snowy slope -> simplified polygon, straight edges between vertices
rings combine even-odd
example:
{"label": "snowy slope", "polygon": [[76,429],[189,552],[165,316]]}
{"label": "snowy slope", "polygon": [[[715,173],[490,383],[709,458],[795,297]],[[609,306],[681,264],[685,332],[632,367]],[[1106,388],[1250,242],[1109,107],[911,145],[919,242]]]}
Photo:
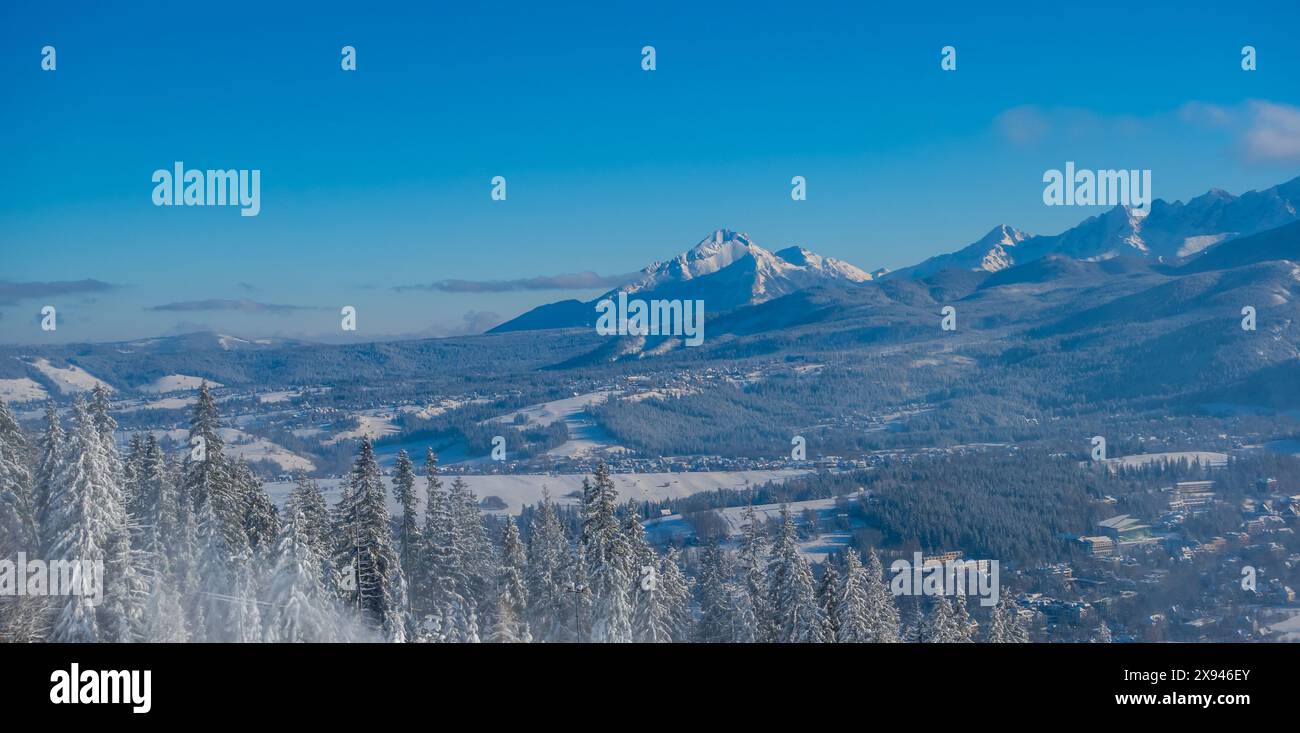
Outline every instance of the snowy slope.
{"label": "snowy slope", "polygon": [[70,365],[66,367],[58,367],[51,364],[49,360],[44,358],[39,358],[27,363],[38,371],[55,385],[63,395],[88,392],[100,384],[110,391],[114,391],[112,386],[75,365]]}
{"label": "snowy slope", "polygon": [[49,395],[40,384],[29,378],[0,379],[0,399],[7,403],[27,402],[47,399]]}
{"label": "snowy slope", "polygon": [[[205,379],[198,377],[178,374],[174,374],[158,378],[149,384],[136,388],[141,392],[160,394],[172,392],[198,390]],[[223,386],[222,384],[209,380],[207,382],[209,387],[215,388]]]}

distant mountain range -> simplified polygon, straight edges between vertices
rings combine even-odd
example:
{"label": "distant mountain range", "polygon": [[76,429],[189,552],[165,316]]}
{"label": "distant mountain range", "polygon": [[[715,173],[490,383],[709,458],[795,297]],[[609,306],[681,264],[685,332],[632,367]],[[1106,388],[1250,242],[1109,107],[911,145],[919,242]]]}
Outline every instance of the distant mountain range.
{"label": "distant mountain range", "polygon": [[[1070,395],[1070,399],[1163,399],[1293,406],[1300,403],[1300,218],[1296,215],[1300,180],[1236,198],[1217,191],[1184,203],[1153,202],[1150,216],[1137,221],[1124,209],[1111,210],[1055,237],[1030,237],[1011,227],[999,227],[973,246],[896,273],[871,273],[797,246],[770,252],[739,233],[719,229],[686,253],[650,267],[603,298],[623,291],[638,297],[704,299],[709,312],[703,345],[685,350],[680,338],[606,337],[594,333],[595,302],[565,301],[535,309],[482,336],[336,345],[199,334],[116,343],[0,347],[0,380],[13,393],[31,394],[38,385],[57,398],[83,388],[93,376],[120,390],[154,393],[159,385],[207,379],[233,386],[402,384],[403,380],[447,381],[569,370],[599,375],[604,365],[641,361],[648,369],[759,358],[804,359],[870,358],[910,376],[914,364],[943,363],[958,373],[978,371],[997,381],[1009,374],[1037,394]],[[958,330],[946,333],[938,327],[942,307],[956,307]],[[1257,310],[1257,332],[1240,327],[1244,306]]]}
{"label": "distant mountain range", "polygon": [[1055,254],[1081,260],[1096,261],[1128,256],[1144,257],[1170,263],[1184,260],[1226,241],[1296,221],[1300,207],[1300,177],[1286,183],[1236,196],[1216,188],[1187,202],[1155,200],[1148,215],[1138,217],[1131,208],[1117,206],[1058,235],[1032,236],[1008,225],[1000,225],[979,240],[953,253],[932,257],[916,265],[890,273],[889,277],[921,278],[946,268],[994,272]]}
{"label": "distant mountain range", "polygon": [[823,287],[854,286],[879,280],[922,279],[948,269],[992,273],[1057,255],[1086,262],[1135,257],[1176,265],[1213,250],[1224,242],[1293,222],[1300,218],[1300,177],[1286,183],[1236,196],[1216,188],[1185,203],[1154,200],[1146,217],[1135,214],[1132,208],[1117,206],[1057,235],[1031,235],[1003,223],[975,242],[949,254],[932,257],[916,265],[893,272],[880,269],[870,273],[843,261],[818,255],[797,245],[773,252],[756,245],[746,234],[719,229],[689,250],[665,262],[655,263],[643,270],[639,277],[590,301],[567,300],[537,307],[492,329],[492,333],[527,330],[594,326],[596,302],[621,292],[647,299],[702,299],[710,314],[725,313],[742,307],[758,305],[798,291]]}

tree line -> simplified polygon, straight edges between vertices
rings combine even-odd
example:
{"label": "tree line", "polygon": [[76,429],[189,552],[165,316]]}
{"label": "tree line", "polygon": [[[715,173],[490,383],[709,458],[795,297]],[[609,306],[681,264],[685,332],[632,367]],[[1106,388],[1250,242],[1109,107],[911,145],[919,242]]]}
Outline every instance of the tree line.
{"label": "tree line", "polygon": [[281,510],[246,464],[224,453],[216,403],[204,384],[191,414],[188,449],[169,457],[151,433],[135,433],[120,454],[105,388],[74,400],[66,426],[54,405],[47,406],[43,429],[33,438],[24,433],[3,401],[0,410],[0,559],[23,553],[49,561],[73,560],[102,566],[102,595],[0,595],[0,637],[14,641],[91,642],[770,642],[1023,641],[1027,634],[1005,597],[978,634],[962,599],[939,598],[905,625],[874,551],[864,563],[856,550],[816,567],[801,553],[794,517],[784,508],[773,533],[749,511],[736,548],[716,540],[698,548],[657,550],[648,540],[638,507],[620,502],[608,467],[601,463],[584,482],[575,516],[548,496],[525,512],[524,532],[512,517],[489,522],[462,478],[444,482],[433,450],[427,451],[421,473],[405,451],[399,453],[393,476],[394,516],[371,441],[363,439],[339,500],[330,506],[316,482],[301,475]]}

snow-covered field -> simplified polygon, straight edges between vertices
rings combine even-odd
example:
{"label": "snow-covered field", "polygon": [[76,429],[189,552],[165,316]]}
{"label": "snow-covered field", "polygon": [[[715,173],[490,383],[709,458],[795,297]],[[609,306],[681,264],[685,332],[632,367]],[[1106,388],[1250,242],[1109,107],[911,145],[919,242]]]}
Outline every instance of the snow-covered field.
{"label": "snow-covered field", "polygon": [[0,379],[0,399],[7,403],[27,402],[47,399],[49,395],[41,385],[30,378],[23,377],[12,379]]}
{"label": "snow-covered field", "polygon": [[57,367],[44,358],[39,358],[28,363],[56,385],[62,394],[75,394],[90,391],[98,385],[102,385],[110,391],[114,391],[110,385],[77,366]]}
{"label": "snow-covered field", "polygon": [[[742,489],[749,485],[756,485],[772,481],[783,481],[809,472],[802,470],[613,474],[612,478],[619,493],[619,500],[636,499],[650,500],[685,497],[696,493],[718,489]],[[481,499],[494,495],[505,502],[509,513],[518,514],[526,504],[535,504],[541,500],[543,489],[549,490],[552,498],[559,503],[575,503],[577,499],[572,493],[581,491],[582,481],[588,474],[521,474],[517,475],[468,475],[463,477],[468,486]],[[274,482],[264,485],[274,502],[281,507],[293,487],[293,482]],[[338,501],[341,486],[347,479],[322,479],[317,481],[330,503]],[[389,489],[389,509],[396,512],[398,508],[391,490],[391,475],[384,478]],[[424,480],[420,479],[417,486],[420,496],[424,491]],[[443,476],[445,484],[455,477]]]}
{"label": "snow-covered field", "polygon": [[1106,459],[1106,463],[1112,468],[1125,467],[1138,467],[1158,463],[1168,463],[1183,460],[1212,468],[1226,465],[1228,460],[1227,454],[1207,451],[1187,451],[1185,452],[1172,452],[1137,454],[1115,458]]}
{"label": "snow-covered field", "polygon": [[[138,391],[155,394],[163,394],[171,392],[198,390],[204,381],[203,377],[175,374],[161,377],[146,385],[139,387]],[[222,384],[208,380],[207,385],[213,388],[222,387]]]}
{"label": "snow-covered field", "polygon": [[279,445],[263,438],[256,437],[235,429],[224,428],[219,431],[224,442],[226,455],[242,458],[249,461],[264,460],[274,462],[287,472],[300,470],[309,471],[314,470],[315,464],[310,460],[291,452]]}
{"label": "snow-covered field", "polygon": [[[828,555],[852,543],[852,531],[826,531],[815,539],[800,543],[800,552],[812,562],[821,562]],[[671,539],[680,539],[692,536],[694,532],[692,525],[683,515],[675,514],[650,520],[645,524],[647,536],[657,543],[666,542]],[[829,520],[836,512],[837,498],[826,498],[788,503],[789,511],[797,517],[806,511],[815,511],[823,521]],[[728,537],[738,537],[743,531],[745,507],[729,507],[717,510],[724,523],[724,531]],[[757,521],[761,524],[779,520],[781,504],[764,504],[753,506]],[[862,490],[843,497],[849,501],[855,501],[866,495]]]}
{"label": "snow-covered field", "polygon": [[568,420],[585,411],[587,407],[603,402],[609,396],[619,394],[617,390],[600,390],[527,407],[494,419],[511,423],[521,414],[528,418],[530,426],[540,425],[545,427],[560,419]]}
{"label": "snow-covered field", "polygon": [[[224,452],[227,456],[241,458],[248,461],[266,460],[277,464],[283,471],[313,471],[316,465],[308,459],[293,453],[282,446],[266,439],[255,436],[234,428],[220,428],[219,435],[224,444]],[[160,440],[164,438],[184,444],[188,440],[189,432],[185,427],[169,430],[149,430]],[[123,441],[130,436],[124,436]]]}
{"label": "snow-covered field", "polygon": [[358,426],[351,430],[340,432],[325,442],[331,444],[346,440],[358,440],[365,437],[376,439],[398,432],[399,428],[391,422],[391,414],[370,412],[356,415]]}
{"label": "snow-covered field", "polygon": [[1273,641],[1296,643],[1300,641],[1300,609],[1287,608],[1270,609],[1262,615],[1267,618],[1271,623],[1261,629],[1262,633],[1269,635]]}
{"label": "snow-covered field", "polygon": [[165,397],[153,400],[132,401],[127,403],[115,404],[112,409],[117,412],[130,412],[155,409],[160,410],[169,410],[184,409],[193,405],[197,400],[197,396],[177,396]]}
{"label": "snow-covered field", "polygon": [[639,402],[652,399],[660,399],[664,400],[672,398],[678,398],[697,393],[697,389],[681,387],[683,388],[670,388],[652,389],[643,391],[628,395],[622,399],[633,402]]}
{"label": "snow-covered field", "polygon": [[521,415],[528,419],[528,423],[519,427],[547,426],[562,419],[569,430],[570,439],[546,452],[550,456],[571,458],[591,454],[598,451],[623,451],[623,447],[615,445],[606,431],[586,415],[586,409],[620,393],[618,390],[604,389],[532,406],[492,419],[515,427],[514,421]]}
{"label": "snow-covered field", "polygon": [[430,419],[467,404],[481,404],[491,401],[485,398],[478,398],[463,400],[444,398],[438,402],[424,406],[408,405],[402,405],[395,409],[400,412],[413,414],[422,419]]}

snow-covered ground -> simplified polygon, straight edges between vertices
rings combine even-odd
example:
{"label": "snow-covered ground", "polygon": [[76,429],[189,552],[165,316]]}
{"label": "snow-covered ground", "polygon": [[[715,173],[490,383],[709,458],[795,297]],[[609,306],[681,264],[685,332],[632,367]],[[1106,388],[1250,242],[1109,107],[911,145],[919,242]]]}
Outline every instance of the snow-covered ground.
{"label": "snow-covered ground", "polygon": [[220,432],[222,439],[225,443],[225,451],[227,455],[242,458],[249,461],[264,460],[274,462],[286,471],[311,471],[315,469],[315,465],[311,460],[293,453],[281,446],[266,439],[253,436],[235,429],[223,428]]}
{"label": "snow-covered ground", "polygon": [[1272,609],[1261,615],[1268,618],[1271,623],[1261,629],[1262,633],[1268,635],[1272,641],[1287,642],[1300,642],[1300,609],[1286,608]]}
{"label": "snow-covered ground", "polygon": [[[720,488],[739,489],[772,481],[783,481],[808,472],[801,470],[777,470],[773,471],[701,472],[629,474],[613,474],[613,478],[621,502],[630,499],[652,500],[683,497]],[[581,491],[582,481],[588,474],[520,474],[516,475],[468,475],[463,477],[470,489],[481,499],[494,495],[505,502],[509,513],[518,514],[525,505],[539,503],[545,488],[558,503],[576,503],[578,497],[569,495]],[[274,482],[264,485],[274,502],[281,506],[293,487],[293,482]],[[347,479],[322,479],[317,481],[330,503],[338,501],[341,486]],[[390,489],[388,499],[390,511],[396,512],[398,508],[391,490],[391,475],[383,479]],[[418,492],[423,498],[424,482],[422,478],[417,483]],[[455,477],[449,475],[443,477],[445,485]]]}
{"label": "snow-covered ground", "polygon": [[[606,431],[586,414],[587,407],[604,402],[607,398],[620,394],[618,390],[604,389],[527,407],[492,420],[521,428],[549,425],[561,419],[566,423],[570,437],[567,441],[546,452],[549,456],[573,458],[601,451],[623,451],[623,447],[615,445]],[[521,415],[528,419],[527,425],[516,425],[514,421]]]}
{"label": "snow-covered ground", "polygon": [[422,419],[430,419],[467,404],[481,404],[491,401],[485,398],[477,398],[466,400],[461,400],[445,398],[437,402],[425,406],[409,405],[398,406],[397,411],[412,414]]}
{"label": "snow-covered ground", "polygon": [[191,395],[189,396],[178,396],[164,397],[153,400],[132,401],[114,405],[113,410],[117,412],[130,412],[153,409],[162,410],[172,410],[188,408],[197,402],[197,396]]}
{"label": "snow-covered ground", "polygon": [[[138,391],[155,394],[163,394],[172,392],[198,390],[205,380],[203,378],[189,375],[174,374],[161,377],[146,385],[139,387]],[[214,388],[221,387],[225,385],[207,379],[208,386]]]}
{"label": "snow-covered ground", "polygon": [[[814,539],[800,543],[800,552],[812,562],[821,562],[830,554],[852,543],[852,531],[826,531]],[[657,543],[690,537],[695,533],[691,524],[683,515],[675,514],[650,520],[645,525],[648,538]],[[823,523],[831,520],[837,511],[837,498],[829,498],[792,502],[787,505],[791,514],[797,516],[809,510],[816,512]],[[724,530],[728,537],[738,537],[743,531],[745,507],[729,507],[717,510],[724,523]],[[760,524],[779,520],[781,504],[763,504],[752,507]],[[843,497],[849,501],[857,501],[866,493],[861,490]]]}
{"label": "snow-covered ground", "polygon": [[688,388],[662,388],[660,389],[651,389],[631,394],[624,397],[622,399],[633,402],[639,402],[652,399],[657,399],[664,400],[672,398],[678,398],[697,393],[698,389]]}
{"label": "snow-covered ground", "polygon": [[38,358],[28,363],[56,385],[62,394],[75,394],[90,391],[98,385],[102,385],[112,392],[112,386],[73,364],[67,367],[56,367],[45,358]]}
{"label": "snow-covered ground", "polygon": [[[622,393],[618,390],[599,390],[531,406],[492,419],[515,428],[531,428],[538,425],[549,425],[558,420],[563,420],[569,431],[569,439],[546,451],[546,455],[558,457],[574,457],[590,455],[602,451],[620,452],[626,449],[615,444],[610,435],[586,414],[586,409],[594,404],[600,404],[612,396]],[[528,424],[515,426],[516,417],[522,415],[528,419]]]}
{"label": "snow-covered ground", "polygon": [[589,406],[601,403],[610,396],[620,393],[616,390],[607,389],[576,395],[571,397],[530,406],[497,418],[494,420],[512,423],[520,413],[527,418],[530,426],[546,426],[562,419],[567,420],[580,413],[584,412]]}
{"label": "snow-covered ground", "polygon": [[[316,465],[308,459],[293,453],[278,444],[234,428],[220,428],[219,435],[224,444],[224,452],[227,456],[241,458],[248,461],[266,460],[277,464],[283,471],[313,471]],[[169,430],[157,430],[149,431],[160,439],[166,438],[179,443],[185,444],[189,436],[188,429],[178,428]],[[123,441],[130,437],[124,436]]]}
{"label": "snow-covered ground", "polygon": [[7,403],[27,402],[48,399],[49,395],[41,385],[30,378],[23,377],[12,379],[0,379],[0,399]]}
{"label": "snow-covered ground", "polygon": [[372,411],[355,415],[359,425],[351,430],[340,432],[325,442],[331,444],[346,440],[358,440],[365,437],[376,439],[398,432],[399,428],[391,422],[391,413]]}
{"label": "snow-covered ground", "polygon": [[1168,463],[1183,460],[1212,468],[1226,465],[1228,458],[1227,454],[1207,451],[1186,451],[1184,452],[1170,452],[1137,454],[1115,458],[1106,459],[1106,463],[1110,468],[1127,467],[1138,467],[1158,463]]}

